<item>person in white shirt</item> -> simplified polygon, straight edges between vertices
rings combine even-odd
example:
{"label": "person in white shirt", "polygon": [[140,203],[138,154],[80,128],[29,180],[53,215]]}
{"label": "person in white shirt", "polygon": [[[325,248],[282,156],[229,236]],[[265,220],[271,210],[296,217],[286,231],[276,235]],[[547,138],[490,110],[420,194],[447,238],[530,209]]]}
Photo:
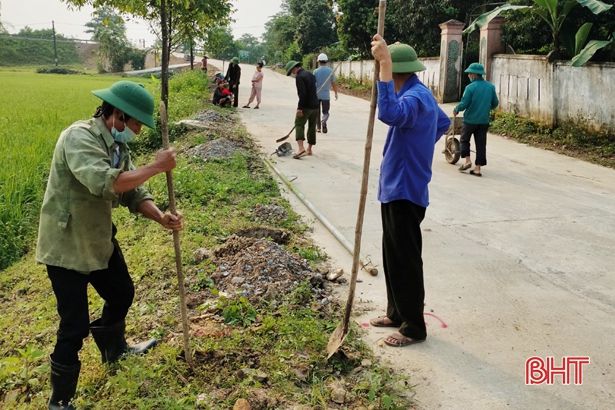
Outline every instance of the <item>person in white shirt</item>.
{"label": "person in white shirt", "polygon": [[250,105],[256,97],[257,105],[253,109],[258,109],[261,102],[262,81],[264,76],[262,72],[263,62],[259,61],[257,64],[255,72],[252,79],[252,89],[250,97],[247,103],[243,108],[250,108],[249,104]]}

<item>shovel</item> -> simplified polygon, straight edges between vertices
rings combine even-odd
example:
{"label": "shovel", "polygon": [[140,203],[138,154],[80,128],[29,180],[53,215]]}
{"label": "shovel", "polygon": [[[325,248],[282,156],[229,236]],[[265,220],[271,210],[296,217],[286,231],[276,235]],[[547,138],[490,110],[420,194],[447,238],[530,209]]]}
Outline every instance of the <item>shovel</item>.
{"label": "shovel", "polygon": [[[359,206],[357,220],[355,230],[355,236],[352,271],[347,303],[343,319],[342,321],[330,336],[327,347],[328,354],[327,359],[331,357],[337,351],[344,341],[348,334],[350,318],[353,304],[359,265],[362,228],[368,185],[370,158],[371,154],[377,97],[377,82],[379,78],[380,66],[376,60],[375,66],[372,89],[369,121],[366,139],[363,171]],[[380,0],[378,11],[378,28],[377,33],[382,37],[384,32],[384,27],[386,7],[386,0]]]}
{"label": "shovel", "polygon": [[[174,230],[173,233],[176,267],[178,279],[178,284],[180,299],[180,305],[182,320],[185,357],[187,364],[191,367],[193,365],[189,339],[189,331],[187,315],[187,309],[185,299],[185,291],[180,248],[179,232]],[[168,124],[166,105],[161,101],[159,110],[161,119],[161,127],[163,143],[163,149],[169,149]],[[169,209],[172,214],[176,215],[176,208],[172,174],[169,170],[166,174],[169,199]]]}
{"label": "shovel", "polygon": [[276,143],[279,143],[287,139],[291,134],[294,131],[295,127],[294,125],[293,127],[289,132],[288,134],[276,140]]}

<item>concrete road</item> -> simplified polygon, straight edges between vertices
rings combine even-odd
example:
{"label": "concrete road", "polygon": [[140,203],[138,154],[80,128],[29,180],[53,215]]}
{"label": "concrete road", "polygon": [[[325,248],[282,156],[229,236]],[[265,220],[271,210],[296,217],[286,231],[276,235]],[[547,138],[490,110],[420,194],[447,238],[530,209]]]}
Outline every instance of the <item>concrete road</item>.
{"label": "concrete road", "polygon": [[[487,149],[488,163],[481,179],[461,172],[444,160],[442,139],[438,144],[433,163],[434,176],[430,186],[431,202],[423,224],[427,338],[426,343],[399,349],[382,346],[382,340],[391,330],[368,327],[363,337],[380,357],[409,378],[421,409],[531,409],[570,410],[615,408],[614,338],[615,334],[615,253],[615,171],[531,147],[490,134]],[[328,134],[318,134],[313,156],[299,160],[274,157],[277,168],[288,177],[297,177],[293,184],[353,243],[370,102],[341,94],[338,101],[332,101]],[[266,69],[260,110],[238,108],[244,123],[266,155],[276,150],[275,139],[287,134],[293,125],[297,99],[294,80]],[[387,127],[377,121],[371,158],[370,180],[361,251],[381,267],[381,226],[377,191],[378,171]],[[552,357],[559,366],[564,356],[590,356],[591,363],[583,367],[583,385],[574,385],[574,373],[570,385],[563,385],[561,376],[555,376],[555,385],[525,385],[525,362],[531,356]],[[364,325],[370,318],[383,313],[385,306],[384,274],[372,277],[361,271],[357,292],[357,321]],[[350,272],[352,256],[315,220],[313,237],[333,259],[333,264]],[[243,64],[239,106],[246,105],[254,67]],[[288,197],[299,212],[313,221],[314,217],[291,193]],[[451,114],[453,105],[445,105],[444,109]]]}

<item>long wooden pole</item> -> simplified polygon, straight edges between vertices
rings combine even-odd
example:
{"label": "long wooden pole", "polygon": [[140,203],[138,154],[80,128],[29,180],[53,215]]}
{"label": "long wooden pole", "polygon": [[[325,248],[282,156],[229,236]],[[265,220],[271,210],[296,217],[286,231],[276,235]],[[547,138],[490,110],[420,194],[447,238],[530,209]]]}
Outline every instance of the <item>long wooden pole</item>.
{"label": "long wooden pole", "polygon": [[[333,355],[341,345],[348,334],[350,318],[354,297],[359,266],[361,239],[368,186],[370,161],[372,146],[376,107],[377,105],[377,83],[380,73],[380,65],[376,59],[375,65],[372,89],[369,119],[365,147],[364,161],[359,206],[355,231],[355,235],[353,261],[349,291],[346,307],[343,320],[331,336],[327,348],[329,358]],[[383,37],[386,9],[386,0],[380,0],[379,4],[378,27],[377,33]]]}
{"label": "long wooden pole", "polygon": [[[178,278],[178,286],[180,298],[180,303],[183,331],[183,338],[186,361],[191,368],[193,364],[190,347],[189,334],[189,330],[185,297],[185,290],[182,265],[179,232],[174,230],[173,235],[177,274]],[[168,150],[169,146],[167,111],[164,101],[161,101],[160,106],[161,127],[163,143],[163,148]],[[177,215],[173,182],[172,172],[169,170],[166,174],[169,202],[169,210],[173,215]]]}

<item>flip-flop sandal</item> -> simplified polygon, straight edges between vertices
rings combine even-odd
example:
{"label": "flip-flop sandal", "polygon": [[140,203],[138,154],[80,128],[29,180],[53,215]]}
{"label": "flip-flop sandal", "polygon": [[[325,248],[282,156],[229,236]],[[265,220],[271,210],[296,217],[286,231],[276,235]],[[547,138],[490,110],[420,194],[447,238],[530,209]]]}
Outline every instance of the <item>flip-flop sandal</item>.
{"label": "flip-flop sandal", "polygon": [[298,153],[293,155],[294,160],[295,159],[299,159],[304,156],[306,155],[306,151],[304,150]]}
{"label": "flip-flop sandal", "polygon": [[310,156],[314,153],[311,152],[306,152],[306,155]]}
{"label": "flip-flop sandal", "polygon": [[257,106],[255,107],[253,108],[255,109],[259,109],[259,107]]}
{"label": "flip-flop sandal", "polygon": [[370,320],[370,324],[375,327],[399,327],[401,326],[392,322],[390,323],[385,323],[384,320],[388,317],[384,316],[379,316],[376,318],[374,318]]}
{"label": "flip-flop sandal", "polygon": [[[421,343],[425,341],[425,339],[419,340],[415,340],[400,334],[401,333],[393,333],[384,339],[384,343],[392,347],[403,347],[408,346],[414,344]],[[395,343],[388,340],[389,338],[394,339]]]}
{"label": "flip-flop sandal", "polygon": [[461,166],[460,165],[459,170],[460,172],[468,170],[473,165],[469,164],[465,164]]}
{"label": "flip-flop sandal", "polygon": [[241,108],[251,108],[247,105],[246,105]]}
{"label": "flip-flop sandal", "polygon": [[478,173],[474,172],[474,170],[471,170],[470,173],[470,174],[478,177],[482,177],[482,175],[479,171]]}

